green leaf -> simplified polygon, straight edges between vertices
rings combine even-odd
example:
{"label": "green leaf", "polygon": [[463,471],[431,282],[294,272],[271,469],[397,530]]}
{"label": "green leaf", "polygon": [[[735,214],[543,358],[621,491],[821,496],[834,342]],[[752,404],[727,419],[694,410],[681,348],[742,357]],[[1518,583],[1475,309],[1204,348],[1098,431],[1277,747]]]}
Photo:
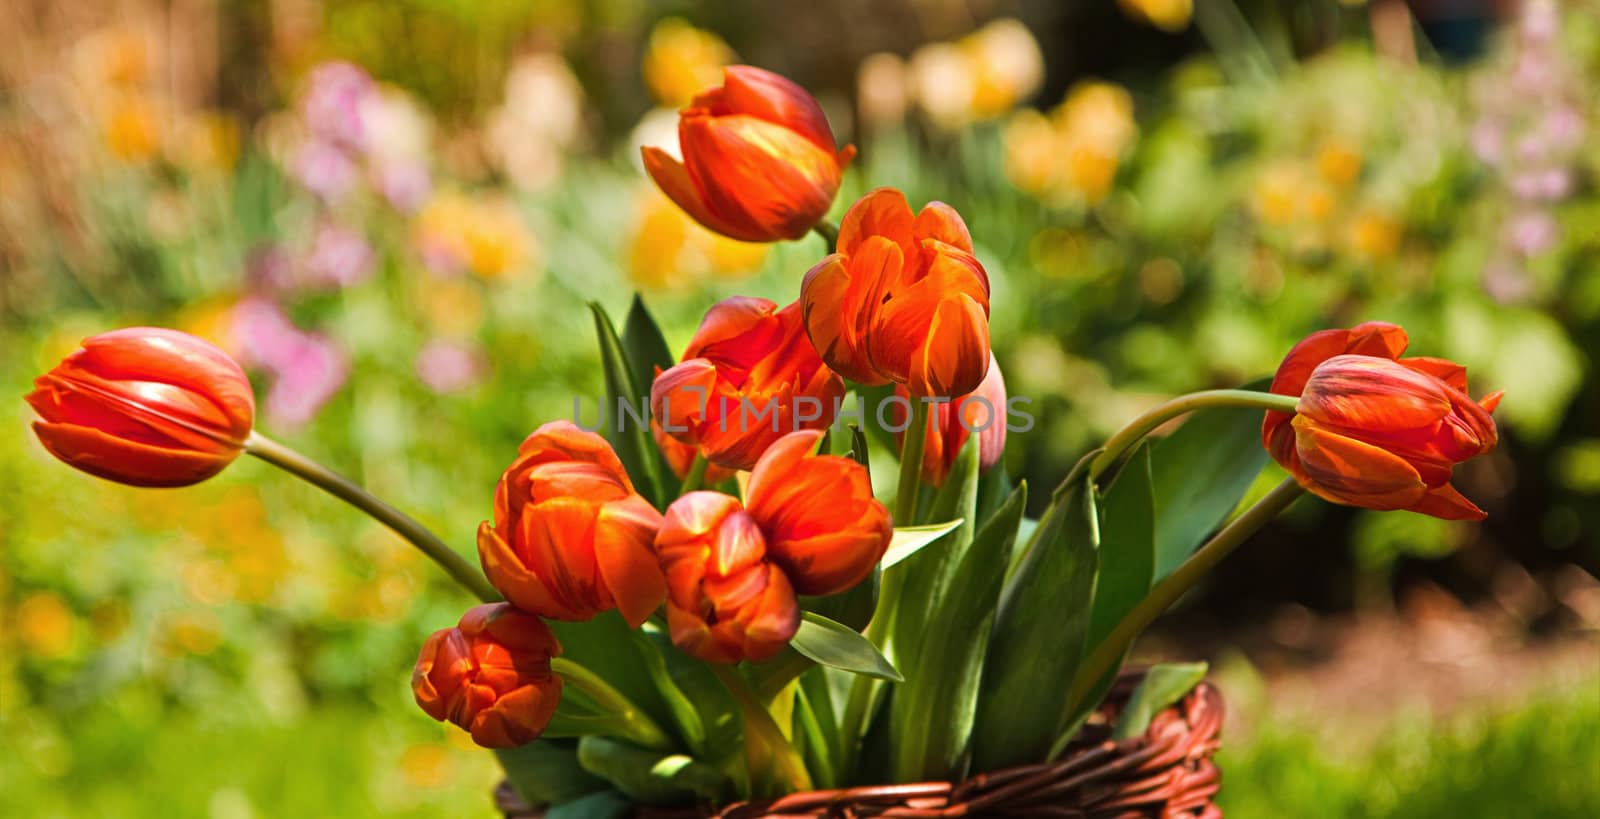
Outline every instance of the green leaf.
{"label": "green leaf", "polygon": [[1098,572],[1093,595],[1093,604],[1085,650],[1090,651],[1142,600],[1151,587],[1154,570],[1154,535],[1153,512],[1154,503],[1149,448],[1142,445],[1123,467],[1106,493],[1102,505],[1101,541]]}
{"label": "green leaf", "polygon": [[801,625],[790,643],[799,653],[822,665],[876,678],[899,682],[903,679],[891,663],[861,634],[837,622],[811,612],[803,612]]}
{"label": "green leaf", "polygon": [[[654,646],[653,653],[662,659],[672,684],[694,707],[705,735],[704,744],[705,752],[695,754],[715,764],[721,764],[720,754],[737,755],[741,753],[740,728],[737,704],[707,664],[680,651],[671,642],[670,636],[656,622],[647,622],[639,631],[647,644]],[[630,682],[637,687],[640,676],[636,669],[622,673],[631,678]],[[608,676],[615,686],[619,681]],[[665,717],[657,720],[666,725]]]}
{"label": "green leaf", "polygon": [[814,612],[858,631],[865,629],[874,613],[878,599],[882,569],[875,566],[872,573],[864,580],[844,592],[827,596],[801,596],[800,601],[803,610]]}
{"label": "green leaf", "polygon": [[1260,439],[1262,411],[1237,408],[1218,408],[1194,412],[1174,433],[1152,444],[1150,457],[1155,508],[1155,581],[1166,576],[1186,559],[1239,503],[1268,458]]}
{"label": "green leaf", "polygon": [[807,767],[812,773],[814,786],[821,789],[836,787],[840,780],[837,764],[837,754],[840,747],[837,722],[831,702],[831,694],[825,672],[819,667],[799,677],[795,709],[797,727],[804,741],[804,751]]}
{"label": "green leaf", "polygon": [[851,448],[849,456],[867,470],[870,483],[870,459],[867,439],[860,425],[852,424],[849,428],[851,436]]}
{"label": "green leaf", "polygon": [[908,681],[898,686],[891,710],[895,782],[961,777],[961,764],[969,751],[978,703],[982,672],[1007,565],[1026,503],[1026,483],[1016,488],[975,536],[962,554],[954,556],[956,582],[951,585],[926,625],[926,632],[934,638],[923,641],[913,666],[908,668]]}
{"label": "green leaf", "polygon": [[979,714],[974,733],[974,770],[991,770],[1043,760],[1068,719],[1064,694],[1082,658],[1090,613],[1089,602],[1097,570],[1099,530],[1094,490],[1087,474],[1086,461],[1081,461],[1057,490],[1027,552],[1005,585],[995,623],[979,701]]}
{"label": "green leaf", "polygon": [[664,370],[671,368],[675,361],[659,326],[639,295],[635,294],[625,321],[621,339],[623,349],[629,362],[634,384],[647,393],[655,378],[657,368]]}
{"label": "green leaf", "polygon": [[697,710],[672,677],[667,666],[666,654],[642,631],[634,631],[629,633],[638,651],[647,674],[672,714],[681,739],[690,751],[698,756],[707,751],[705,728]]}
{"label": "green leaf", "polygon": [[[641,387],[635,380],[633,367],[609,317],[597,302],[590,302],[599,343],[608,403],[602,410],[605,420],[602,424],[602,434],[612,445],[639,492],[660,509],[667,500],[662,479],[664,470],[649,427],[647,406],[648,386]],[[641,418],[622,413],[624,401],[627,406],[637,408]]]}
{"label": "green leaf", "polygon": [[887,569],[903,561],[963,523],[962,518],[943,523],[901,527],[895,527],[891,542],[880,563],[880,568]]}
{"label": "green leaf", "polygon": [[[549,621],[549,625],[563,646],[563,656],[599,675],[659,724],[668,724],[673,715],[671,709],[648,675],[640,674],[639,670],[646,660],[640,647],[633,639],[633,632],[617,612],[612,609],[583,622]],[[566,713],[582,700],[576,697],[564,697],[557,713]]]}
{"label": "green leaf", "polygon": [[544,814],[545,819],[624,819],[633,813],[633,804],[627,797],[615,790],[604,790],[575,800],[550,806]]}
{"label": "green leaf", "polygon": [[511,785],[528,805],[536,806],[570,801],[605,789],[607,785],[604,781],[587,773],[579,764],[575,742],[552,739],[540,739],[524,746],[494,751]]}
{"label": "green leaf", "polygon": [[1113,738],[1119,740],[1130,738],[1144,733],[1154,716],[1186,695],[1205,677],[1208,667],[1205,662],[1159,664],[1150,668],[1129,699],[1114,728]]}
{"label": "green leaf", "polygon": [[626,742],[602,736],[587,736],[578,742],[578,760],[585,770],[610,782],[623,794],[638,802],[655,805],[667,805],[700,800],[713,801],[728,790],[729,781],[721,771],[682,754],[667,754],[639,748]]}
{"label": "green leaf", "polygon": [[976,529],[976,504],[979,456],[977,436],[970,436],[955,460],[945,482],[935,495],[930,515],[936,520],[954,520],[959,524],[903,561],[890,581],[899,584],[898,593],[890,595],[896,604],[892,617],[892,650],[897,663],[917,665],[922,642],[927,638],[932,615],[942,604],[955,579],[957,565],[971,543]]}

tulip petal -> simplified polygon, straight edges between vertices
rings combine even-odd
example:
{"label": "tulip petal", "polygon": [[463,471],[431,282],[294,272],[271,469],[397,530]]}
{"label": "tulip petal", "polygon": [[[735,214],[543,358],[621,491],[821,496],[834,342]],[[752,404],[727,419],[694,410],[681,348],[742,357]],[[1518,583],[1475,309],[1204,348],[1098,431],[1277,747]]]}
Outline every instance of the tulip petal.
{"label": "tulip petal", "polygon": [[1430,490],[1420,501],[1408,507],[1409,511],[1420,513],[1447,520],[1460,520],[1473,521],[1486,519],[1487,515],[1483,510],[1464,497],[1450,483]]}
{"label": "tulip petal", "polygon": [[834,136],[823,111],[813,96],[796,83],[778,74],[751,66],[733,65],[724,68],[724,81],[718,107],[712,114],[746,114],[798,132],[830,155],[837,151]]}
{"label": "tulip petal", "polygon": [[1399,363],[1413,370],[1436,377],[1454,389],[1465,393],[1467,389],[1466,367],[1447,359],[1428,357],[1408,357],[1399,359]]}
{"label": "tulip petal", "polygon": [[1309,491],[1333,502],[1379,510],[1406,509],[1421,500],[1427,488],[1417,471],[1403,459],[1381,448],[1322,428],[1303,415],[1297,415],[1293,421],[1298,459],[1305,477],[1301,484]]}
{"label": "tulip petal", "polygon": [[574,620],[583,619],[578,613],[558,603],[539,577],[524,566],[523,562],[507,542],[487,521],[479,526],[477,540],[480,562],[485,574],[498,591],[519,608],[529,612],[560,619]]}
{"label": "tulip petal", "polygon": [[666,583],[652,545],[662,515],[636,494],[625,500],[608,503],[601,507],[595,526],[595,554],[600,573],[619,612],[630,626],[638,628],[656,609],[666,597]]}
{"label": "tulip petal", "polygon": [[751,241],[801,238],[826,214],[839,187],[840,173],[833,151],[825,151],[794,131],[750,116],[734,115],[717,117],[691,116],[681,119],[679,130],[688,174],[709,208],[724,221],[740,227],[740,233],[728,232],[729,237]]}
{"label": "tulip petal", "polygon": [[916,249],[914,234],[915,219],[905,195],[894,187],[880,187],[869,192],[851,206],[841,220],[837,246],[838,252],[847,256],[856,256],[862,243],[873,237],[883,237],[900,245],[903,258],[910,258]]}
{"label": "tulip petal", "polygon": [[1378,357],[1393,360],[1399,358],[1408,345],[1408,337],[1405,331],[1397,325],[1379,321],[1373,321],[1359,324],[1349,329],[1344,353]]}
{"label": "tulip petal", "polygon": [[1432,429],[1452,412],[1451,397],[1443,383],[1433,376],[1409,368],[1393,360],[1361,355],[1340,355],[1326,360],[1314,370],[1297,407],[1298,413],[1325,425],[1353,429],[1393,432]]}
{"label": "tulip petal", "polygon": [[768,447],[753,468],[745,490],[746,506],[759,518],[766,514],[767,504],[781,489],[786,478],[801,461],[815,452],[823,433],[816,430],[803,430],[786,434]]}
{"label": "tulip petal", "polygon": [[187,486],[217,474],[233,460],[232,454],[224,455],[155,446],[112,436],[93,428],[70,424],[34,421],[33,429],[40,443],[54,456],[66,464],[92,475],[134,486],[157,488]]}
{"label": "tulip petal", "polygon": [[660,189],[680,208],[698,223],[713,231],[739,240],[756,242],[767,241],[765,234],[747,223],[732,221],[713,211],[681,162],[660,149],[647,146],[641,149],[643,163],[647,172]]}
{"label": "tulip petal", "polygon": [[1480,400],[1479,404],[1486,412],[1493,413],[1497,408],[1504,395],[1504,391],[1496,391],[1485,396]]}
{"label": "tulip petal", "polygon": [[706,358],[692,358],[684,361],[659,374],[651,386],[651,416],[660,422],[663,431],[684,443],[694,445],[700,442],[700,427],[712,413],[713,397],[717,384],[718,374],[715,365]]}
{"label": "tulip petal", "polygon": [[908,389],[916,396],[959,396],[975,391],[985,378],[990,360],[990,345],[988,319],[982,306],[965,293],[954,298],[941,301],[934,315],[923,344],[919,346],[911,363]]}
{"label": "tulip petal", "polygon": [[105,380],[161,382],[179,387],[215,405],[229,424],[221,430],[232,440],[242,442],[253,422],[255,403],[248,379],[237,363],[223,351],[208,342],[186,333],[163,328],[135,327],[104,333],[85,340],[82,349],[68,358],[77,366]]}
{"label": "tulip petal", "polygon": [[934,201],[927,204],[916,216],[913,231],[915,237],[920,241],[934,239],[970,254],[974,252],[973,244],[970,233],[963,219],[955,209],[941,201]]}

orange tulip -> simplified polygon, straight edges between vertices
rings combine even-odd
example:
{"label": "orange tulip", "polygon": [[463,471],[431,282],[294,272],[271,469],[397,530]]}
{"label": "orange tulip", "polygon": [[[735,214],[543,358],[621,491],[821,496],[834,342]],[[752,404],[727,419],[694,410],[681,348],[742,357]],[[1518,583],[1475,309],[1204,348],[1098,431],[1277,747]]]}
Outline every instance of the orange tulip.
{"label": "orange tulip", "polygon": [[1333,502],[1380,510],[1404,509],[1446,519],[1479,520],[1486,514],[1449,484],[1455,465],[1490,451],[1498,441],[1492,414],[1502,395],[1498,391],[1476,403],[1468,397],[1465,368],[1443,359],[1421,357],[1399,358],[1409,340],[1401,327],[1373,321],[1350,329],[1316,332],[1299,343],[1287,356],[1272,382],[1271,392],[1300,397],[1295,413],[1268,412],[1263,425],[1263,442],[1273,457],[1309,491]]}
{"label": "orange tulip", "polygon": [[[921,475],[922,482],[935,487],[942,486],[949,474],[956,459],[972,432],[977,431],[979,438],[980,471],[986,472],[997,464],[1003,455],[1006,438],[1007,393],[1000,368],[991,353],[988,371],[977,390],[954,401],[938,402],[936,412],[930,413],[930,423],[927,431]],[[897,387],[896,394],[911,401],[903,387]],[[903,440],[905,430],[896,436]],[[898,423],[908,423],[902,416]]]}
{"label": "orange tulip", "polygon": [[831,424],[844,390],[843,381],[822,362],[804,335],[798,301],[778,311],[775,303],[764,299],[733,297],[711,307],[678,365],[658,374],[652,386],[652,413],[666,432],[685,444],[697,447],[714,464],[733,470],[750,469],[765,449],[785,433],[801,429],[821,429]]}
{"label": "orange tulip", "polygon": [[798,594],[825,595],[846,591],[867,577],[886,551],[894,533],[888,509],[873,497],[867,470],[851,458],[813,453],[823,434],[817,431],[801,431],[784,436],[767,450],[752,471],[746,493],[748,513],[763,534],[769,559],[782,567]]}
{"label": "orange tulip", "polygon": [[134,486],[171,487],[193,484],[217,474],[240,454],[252,429],[255,405],[250,383],[241,368],[220,349],[192,335],[168,329],[136,327],[95,335],[49,372],[37,378],[26,399],[40,417],[32,426],[43,446],[63,462],[93,475]]}
{"label": "orange tulip", "polygon": [[733,497],[710,491],[695,491],[682,496],[668,508],[654,544],[668,582],[667,619],[672,642],[684,651],[707,661],[725,663],[769,658],[784,647],[799,627],[800,609],[794,590],[781,568],[768,560],[766,540],[752,518]]}
{"label": "orange tulip", "polygon": [[652,146],[641,149],[645,167],[658,186],[688,214],[709,229],[740,241],[761,242],[801,238],[826,214],[839,188],[842,173],[856,153],[852,145],[839,150],[819,104],[801,87],[779,75],[749,66],[730,66],[724,69],[724,85],[699,94],[681,113],[678,130],[683,162]]}
{"label": "orange tulip", "polygon": [[984,269],[974,256],[971,238],[961,217],[949,206],[934,201],[915,216],[901,191],[880,187],[851,206],[841,225],[836,251],[807,272],[801,294],[806,329],[814,346],[830,367],[847,378],[869,386],[889,382],[905,385],[913,396],[961,396],[977,390],[989,366],[989,281]]}
{"label": "orange tulip", "polygon": [[518,459],[505,471],[497,487],[493,525],[485,521],[478,530],[479,556],[488,579],[511,603],[529,612],[559,620],[584,620],[616,607],[628,623],[637,627],[659,606],[666,593],[663,576],[650,547],[662,516],[635,491],[618,457],[603,438],[563,420],[542,425],[520,446]]}
{"label": "orange tulip", "polygon": [[550,659],[561,654],[561,644],[541,619],[503,603],[481,605],[468,610],[455,627],[437,631],[425,641],[411,678],[415,700],[426,714],[440,721],[448,721],[469,732],[478,745],[489,748],[511,748],[536,740],[549,722],[559,703],[563,681],[551,671]]}

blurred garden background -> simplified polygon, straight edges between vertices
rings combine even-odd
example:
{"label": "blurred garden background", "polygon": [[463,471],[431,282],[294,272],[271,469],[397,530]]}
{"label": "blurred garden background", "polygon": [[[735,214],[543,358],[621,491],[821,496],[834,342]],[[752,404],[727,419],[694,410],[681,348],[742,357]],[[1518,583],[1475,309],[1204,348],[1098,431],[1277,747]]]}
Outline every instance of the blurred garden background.
{"label": "blurred garden background", "polygon": [[709,234],[674,208],[639,170],[638,146],[675,143],[675,110],[735,61],[783,72],[818,95],[839,135],[860,149],[834,214],[876,184],[950,202],[965,216],[994,284],[994,342],[1012,394],[1031,397],[1038,422],[1007,468],[1046,484],[1136,412],[1179,392],[1261,378],[1305,332],[1380,318],[1406,326],[1415,351],[1465,362],[1476,394],[1503,388],[1501,447],[1458,472],[1458,486],[1491,515],[1479,526],[1305,502],[1227,561],[1207,588],[1161,622],[1141,653],[1209,660],[1230,702],[1221,804],[1231,817],[1594,817],[1600,808],[1600,230],[1600,2],[1394,0],[313,0],[5,0],[0,10],[0,338],[0,620],[0,815],[39,817],[489,816],[494,759],[415,711],[406,680],[423,636],[455,621],[465,599],[388,530],[249,458],[192,490],[137,490],[89,479],[50,460],[28,431],[28,382],[93,332],[134,323],[180,327],[218,342],[251,368],[267,430],[361,481],[469,550],[499,474],[526,433],[602,391],[587,300],[620,315],[638,290],[680,347],[711,300],[738,293],[791,301],[823,242],[747,245]]}

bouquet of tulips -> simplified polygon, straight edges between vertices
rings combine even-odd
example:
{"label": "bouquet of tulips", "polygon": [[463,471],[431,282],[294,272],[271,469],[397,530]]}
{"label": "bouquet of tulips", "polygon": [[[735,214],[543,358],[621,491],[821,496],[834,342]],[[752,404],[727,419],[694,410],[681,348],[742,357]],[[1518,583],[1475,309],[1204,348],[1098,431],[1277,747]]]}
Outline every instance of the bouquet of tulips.
{"label": "bouquet of tulips", "polygon": [[[1198,790],[1155,775],[1115,791],[1080,788],[1088,770],[1137,772],[1207,756],[1215,743],[1152,745],[1163,714],[1198,690],[1204,665],[1161,665],[1119,680],[1119,669],[1138,635],[1232,549],[1306,491],[1336,503],[1470,520],[1484,513],[1451,487],[1452,467],[1495,446],[1494,396],[1471,400],[1462,367],[1438,358],[1404,357],[1404,330],[1378,322],[1312,334],[1290,351],[1269,386],[1185,394],[1144,413],[1080,461],[1028,518],[1028,488],[998,469],[1005,444],[1032,426],[1024,397],[1010,397],[989,346],[989,280],[958,210],[938,201],[915,211],[899,191],[880,187],[849,206],[837,228],[825,220],[854,149],[839,149],[818,103],[791,81],[757,68],[733,67],[680,116],[681,160],[646,147],[645,166],[664,192],[706,227],[740,240],[770,242],[821,234],[830,249],[798,282],[798,297],[785,306],[757,297],[714,304],[678,359],[638,298],[619,331],[598,304],[593,307],[607,394],[593,419],[552,420],[534,428],[498,481],[491,519],[476,532],[481,572],[424,527],[362,488],[255,431],[252,389],[241,368],[208,342],[170,330],[132,327],[94,337],[35,383],[36,436],[60,460],[97,476],[139,486],[182,486],[210,478],[243,452],[265,459],[363,509],[419,547],[482,602],[425,641],[411,677],[417,705],[501,756],[513,802],[560,816],[963,815],[1214,816],[1215,768],[1204,771]],[[1291,476],[1241,512],[1237,508],[1269,456]]]}

